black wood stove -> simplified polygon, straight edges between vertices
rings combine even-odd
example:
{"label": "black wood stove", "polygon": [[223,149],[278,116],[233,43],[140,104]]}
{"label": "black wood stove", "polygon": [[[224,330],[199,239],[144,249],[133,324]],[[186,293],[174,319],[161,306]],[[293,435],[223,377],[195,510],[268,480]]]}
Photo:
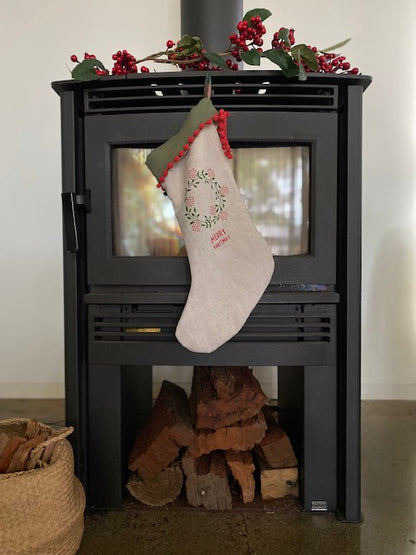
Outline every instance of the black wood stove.
{"label": "black wood stove", "polygon": [[152,401],[152,365],[238,365],[277,366],[280,420],[293,442],[300,462],[301,501],[305,511],[337,512],[341,519],[352,522],[360,521],[360,322],[361,144],[362,94],[372,79],[364,76],[310,75],[305,83],[283,77],[280,71],[228,71],[212,73],[212,103],[230,112],[227,135],[234,152],[234,170],[256,224],[271,246],[277,261],[271,283],[241,331],[233,339],[209,355],[189,352],[175,340],[174,332],[189,290],[190,274],[186,256],[178,256],[182,240],[170,213],[169,200],[155,188],[142,163],[147,153],[177,132],[187,113],[203,95],[205,74],[200,72],[159,73],[113,77],[86,83],[67,81],[52,84],[61,98],[62,116],[63,215],[66,246],[64,255],[66,375],[66,419],[76,430],[74,444],[77,472],[87,489],[89,507],[99,509],[120,508],[126,479],[127,457],[136,430],[148,417]]}

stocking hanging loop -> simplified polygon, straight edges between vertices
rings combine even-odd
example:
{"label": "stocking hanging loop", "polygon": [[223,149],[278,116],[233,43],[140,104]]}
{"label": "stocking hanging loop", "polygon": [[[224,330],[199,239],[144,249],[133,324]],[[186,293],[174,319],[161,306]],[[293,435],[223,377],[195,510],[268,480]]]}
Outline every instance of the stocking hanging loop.
{"label": "stocking hanging loop", "polygon": [[204,86],[204,95],[205,97],[210,99],[211,98],[212,88],[211,74],[208,72],[206,75]]}

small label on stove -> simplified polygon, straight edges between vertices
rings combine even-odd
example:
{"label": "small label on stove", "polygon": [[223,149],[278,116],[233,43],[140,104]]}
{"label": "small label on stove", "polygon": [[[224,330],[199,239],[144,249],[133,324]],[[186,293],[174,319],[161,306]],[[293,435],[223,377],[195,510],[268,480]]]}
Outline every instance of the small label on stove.
{"label": "small label on stove", "polygon": [[311,511],[326,511],[328,510],[327,503],[326,501],[311,501]]}

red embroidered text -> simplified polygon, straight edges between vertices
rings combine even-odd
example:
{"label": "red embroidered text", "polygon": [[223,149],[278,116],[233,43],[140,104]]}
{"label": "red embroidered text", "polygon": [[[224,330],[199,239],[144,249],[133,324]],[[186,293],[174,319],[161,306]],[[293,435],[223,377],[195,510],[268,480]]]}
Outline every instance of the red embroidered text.
{"label": "red embroidered text", "polygon": [[230,235],[226,232],[224,228],[222,228],[211,236],[211,242],[214,249],[216,249],[223,245],[224,243],[230,239]]}

